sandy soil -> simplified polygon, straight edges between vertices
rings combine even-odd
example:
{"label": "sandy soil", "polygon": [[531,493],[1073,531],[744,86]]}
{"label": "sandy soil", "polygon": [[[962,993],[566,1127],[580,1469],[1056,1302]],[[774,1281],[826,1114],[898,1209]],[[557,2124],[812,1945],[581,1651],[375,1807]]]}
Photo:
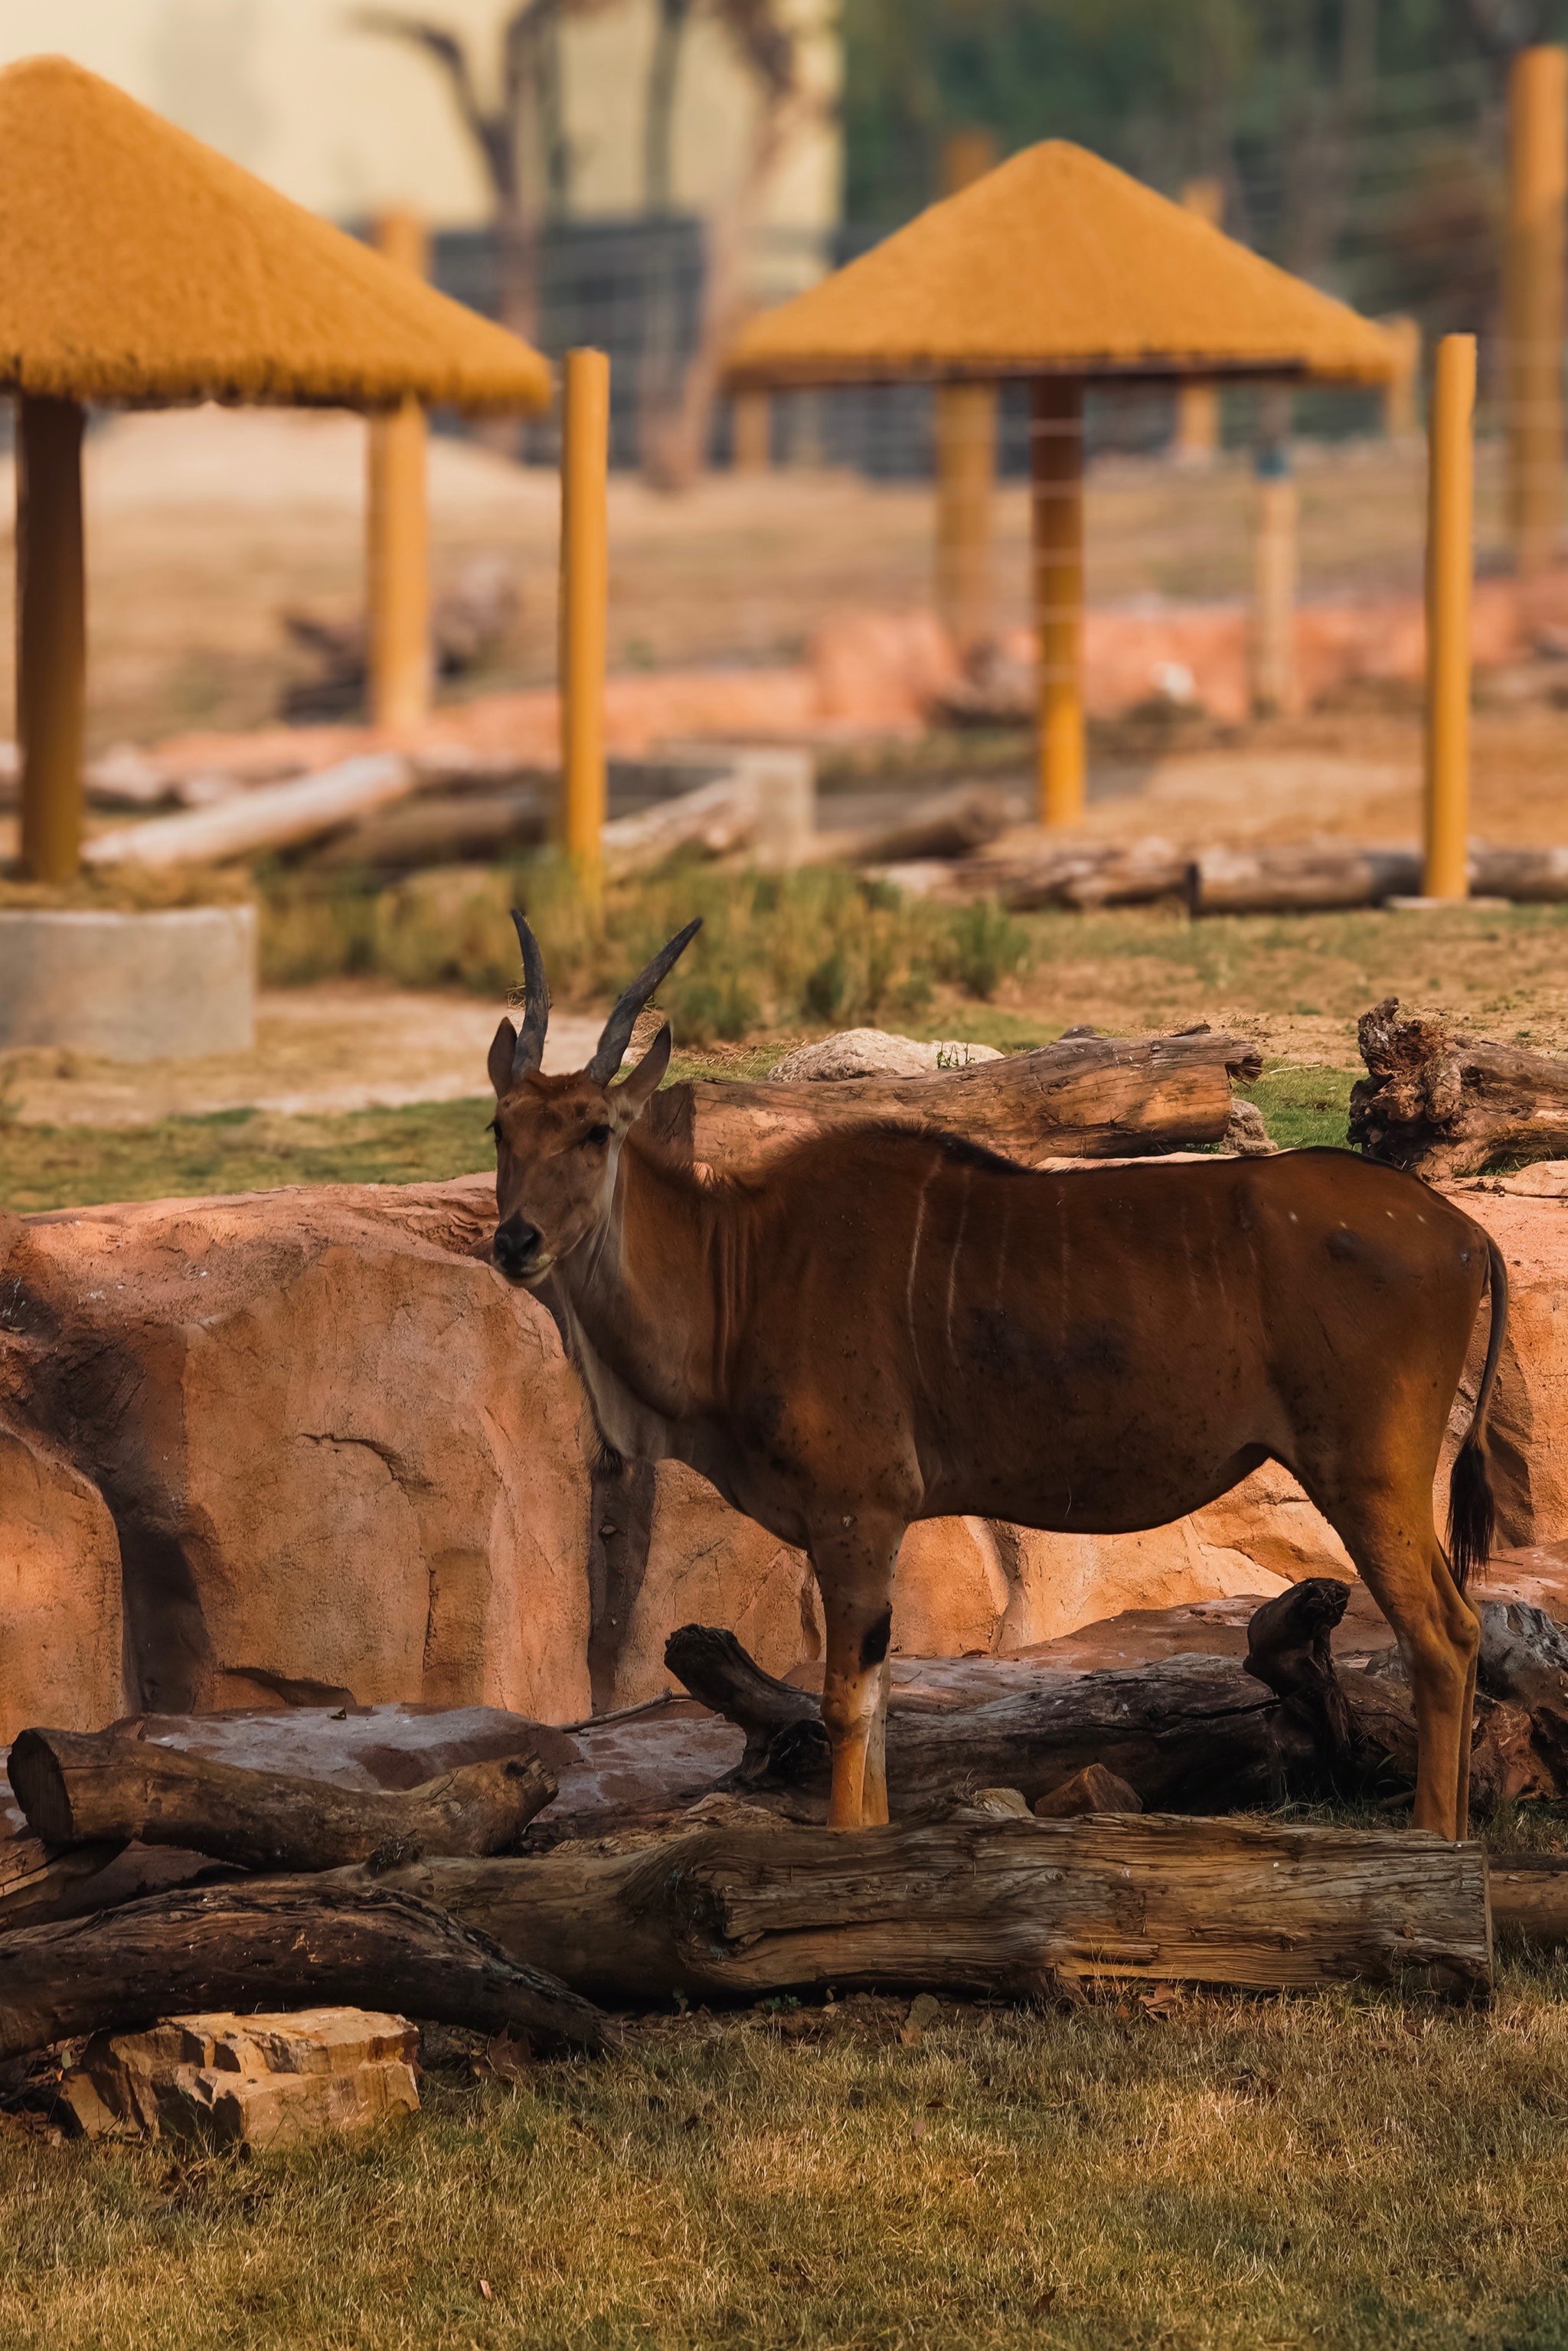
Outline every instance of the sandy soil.
{"label": "sandy soil", "polygon": [[[70,1051],[29,1051],[4,1057],[9,1113],[29,1124],[126,1126],[247,1106],[281,1114],[341,1112],[482,1096],[486,1091],[486,1059],[501,1008],[481,998],[444,993],[407,991],[366,981],[261,993],[256,1044],[252,1052],[125,1066]],[[561,1012],[551,1019],[545,1061],[547,1069],[580,1067],[598,1040],[600,1022]]]}

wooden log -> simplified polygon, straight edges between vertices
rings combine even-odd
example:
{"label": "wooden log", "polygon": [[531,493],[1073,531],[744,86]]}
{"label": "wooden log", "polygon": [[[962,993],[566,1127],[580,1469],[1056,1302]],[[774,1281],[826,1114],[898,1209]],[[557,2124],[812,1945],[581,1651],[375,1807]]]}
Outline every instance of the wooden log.
{"label": "wooden log", "polygon": [[1481,1172],[1498,1160],[1531,1161],[1568,1155],[1568,1061],[1460,1035],[1440,1016],[1401,1016],[1397,999],[1388,998],[1361,1018],[1357,1040],[1369,1074],[1352,1089],[1348,1138],[1368,1156],[1437,1179]]}
{"label": "wooden log", "polygon": [[16,1928],[117,1907],[181,1885],[214,1883],[230,1874],[225,1865],[201,1855],[172,1848],[133,1844],[122,1848],[107,1844],[57,1849],[25,1833],[0,1842],[0,1935]]}
{"label": "wooden log", "polygon": [[[1391,1674],[1335,1668],[1327,1637],[1344,1610],[1347,1586],[1326,1577],[1304,1580],[1260,1607],[1251,1621],[1247,1661],[1190,1654],[1140,1667],[1071,1677],[1042,1672],[1031,1686],[979,1704],[932,1713],[892,1699],[887,1733],[889,1791],[900,1813],[980,1787],[1014,1787],[1032,1805],[1094,1766],[1118,1776],[1148,1809],[1215,1813],[1282,1799],[1385,1795],[1414,1787],[1416,1734],[1407,1687]],[[664,1663],[696,1698],[745,1731],[746,1752],[722,1786],[787,1794],[819,1794],[827,1788],[828,1751],[817,1698],[763,1674],[729,1633],[687,1625],[669,1636]],[[1506,1694],[1479,1698],[1472,1762],[1472,1803],[1479,1818],[1511,1801],[1568,1790],[1568,1761],[1552,1743],[1551,1723],[1538,1739],[1531,1712]]]}
{"label": "wooden log", "polygon": [[309,860],[313,866],[334,871],[366,869],[399,872],[440,862],[496,858],[504,852],[539,844],[547,836],[549,818],[543,796],[530,789],[495,793],[458,792],[437,799],[422,799],[380,812],[329,838]]}
{"label": "wooden log", "polygon": [[[934,1713],[891,1708],[887,1731],[887,1781],[895,1813],[976,1787],[1016,1787],[1030,1804],[1095,1763],[1124,1779],[1147,1809],[1206,1812],[1276,1800],[1315,1772],[1322,1744],[1317,1726],[1281,1704],[1234,1658],[1186,1655],[1153,1665],[1081,1675],[1040,1674],[1031,1685],[976,1706]],[[724,1785],[758,1790],[822,1792],[828,1781],[828,1746],[816,1696],[769,1682],[730,1635],[715,1635],[711,1628],[682,1627],[666,1643],[665,1664],[705,1703],[746,1731],[747,1753]],[[1386,1688],[1376,1693],[1379,1705],[1399,1707],[1402,1694]]]}
{"label": "wooden log", "polygon": [[417,772],[412,761],[394,754],[366,754],[295,780],[257,788],[212,806],[120,828],[93,836],[83,851],[84,861],[92,865],[135,864],[156,867],[218,863],[318,839],[411,795],[417,787]]}
{"label": "wooden log", "polygon": [[522,2031],[593,2049],[613,2037],[599,2011],[550,1976],[511,1958],[480,1932],[391,1885],[274,1879],[165,1893],[110,1911],[0,1936],[0,2060],[80,2033],[143,2026],[165,2016],[215,2010],[343,2005],[371,2007],[490,2032]]}
{"label": "wooden log", "polygon": [[536,1757],[472,1763],[405,1792],[365,1792],[288,1775],[245,1769],[110,1731],[92,1734],[29,1729],[11,1747],[7,1776],[34,1835],[55,1846],[132,1841],[174,1846],[256,1869],[317,1871],[381,1855],[410,1860],[423,1853],[477,1855],[506,1850],[557,1792],[557,1780]]}
{"label": "wooden log", "polygon": [[992,786],[967,785],[929,797],[893,825],[869,829],[847,837],[841,852],[859,863],[888,864],[917,860],[963,858],[999,836],[1013,819],[1013,810],[1007,795]]}
{"label": "wooden log", "polygon": [[1421,859],[1414,850],[1370,848],[1354,844],[1325,843],[1298,847],[1218,848],[1201,852],[1188,866],[1187,893],[1192,914],[1251,913],[1378,905],[1391,896],[1417,894],[1422,887]]}
{"label": "wooden log", "polygon": [[820,1081],[791,1085],[704,1080],[668,1087],[656,1095],[645,1117],[657,1138],[701,1164],[717,1168],[758,1165],[810,1136],[888,1121],[918,1123],[968,1139],[1028,1165],[1051,1157],[1098,1158],[1133,1156],[1221,1143],[1232,1111],[1231,1081],[1256,1079],[1261,1061],[1255,1046],[1238,1037],[1201,1029],[1152,1040],[1084,1037],[925,1078]]}
{"label": "wooden log", "polygon": [[1532,1947],[1547,1949],[1568,1945],[1568,1854],[1512,1854],[1490,1859],[1489,1866],[1490,1896],[1494,1929],[1513,1933]]}
{"label": "wooden log", "polygon": [[1163,839],[1152,837],[1124,847],[1106,842],[1082,841],[1047,845],[1015,855],[969,859],[955,877],[966,890],[993,894],[1012,911],[1030,911],[1051,906],[1088,910],[1103,906],[1154,903],[1164,898],[1186,896],[1190,862],[1188,855]]}
{"label": "wooden log", "polygon": [[1516,903],[1563,903],[1568,900],[1568,848],[1559,846],[1543,848],[1477,846],[1471,850],[1469,862],[1469,879],[1471,896],[1501,897]]}
{"label": "wooden log", "polygon": [[972,1817],[849,1834],[808,1828],[716,1829],[619,1854],[577,1844],[528,1859],[424,1863],[390,1880],[494,1937],[503,1949],[607,2004],[747,1997],[815,1986],[915,1988],[1023,1996],[1097,1977],[1185,1980],[1265,1989],[1416,1979],[1443,1992],[1478,1996],[1490,1985],[1490,1951],[1483,1851],[1407,1831],[1371,1832],[1103,1813],[1070,1821]]}

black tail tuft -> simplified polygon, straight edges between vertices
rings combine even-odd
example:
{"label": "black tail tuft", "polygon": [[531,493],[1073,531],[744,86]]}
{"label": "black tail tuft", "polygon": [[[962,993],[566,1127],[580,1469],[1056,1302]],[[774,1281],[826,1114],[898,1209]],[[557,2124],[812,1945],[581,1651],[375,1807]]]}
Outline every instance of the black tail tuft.
{"label": "black tail tuft", "polygon": [[1490,1308],[1488,1344],[1470,1427],[1457,1454],[1450,1477],[1448,1551],[1450,1570],[1461,1593],[1472,1572],[1484,1569],[1490,1556],[1495,1527],[1495,1509],[1485,1450],[1488,1416],[1506,1330],[1509,1302],[1509,1285],[1505,1261],[1496,1242],[1478,1228],[1477,1238],[1487,1249]]}
{"label": "black tail tuft", "polygon": [[1450,1476],[1448,1543],[1449,1565],[1459,1592],[1465,1592],[1471,1573],[1484,1569],[1492,1551],[1495,1519],[1494,1502],[1484,1448],[1473,1428],[1459,1447]]}

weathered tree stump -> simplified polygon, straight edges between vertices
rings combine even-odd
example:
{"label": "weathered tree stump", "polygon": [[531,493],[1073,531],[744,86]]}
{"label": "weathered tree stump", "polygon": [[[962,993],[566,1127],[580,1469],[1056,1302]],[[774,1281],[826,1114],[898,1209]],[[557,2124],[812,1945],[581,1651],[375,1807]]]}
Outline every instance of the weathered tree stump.
{"label": "weathered tree stump", "polygon": [[1441,1016],[1400,1016],[1398,1000],[1388,998],[1361,1018],[1357,1039],[1368,1073],[1352,1091],[1348,1140],[1368,1156],[1437,1179],[1478,1173],[1499,1160],[1530,1161],[1568,1155],[1568,1061],[1457,1034]]}

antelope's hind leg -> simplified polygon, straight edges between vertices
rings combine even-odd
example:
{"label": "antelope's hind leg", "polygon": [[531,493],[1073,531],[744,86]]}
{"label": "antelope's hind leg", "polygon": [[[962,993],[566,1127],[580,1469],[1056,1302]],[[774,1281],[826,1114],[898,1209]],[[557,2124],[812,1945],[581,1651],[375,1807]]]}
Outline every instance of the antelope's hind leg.
{"label": "antelope's hind leg", "polygon": [[848,1829],[884,1825],[889,1819],[885,1764],[885,1734],[894,1571],[904,1531],[902,1523],[856,1515],[847,1528],[841,1525],[811,1539],[810,1555],[823,1603],[827,1644],[822,1713],[833,1759],[829,1826]]}
{"label": "antelope's hind leg", "polygon": [[1469,1752],[1479,1633],[1479,1615],[1456,1584],[1432,1524],[1429,1492],[1413,1482],[1407,1498],[1378,1491],[1331,1509],[1328,1513],[1378,1605],[1396,1635],[1410,1678],[1418,1740],[1418,1769],[1413,1825],[1457,1841],[1468,1834]]}

